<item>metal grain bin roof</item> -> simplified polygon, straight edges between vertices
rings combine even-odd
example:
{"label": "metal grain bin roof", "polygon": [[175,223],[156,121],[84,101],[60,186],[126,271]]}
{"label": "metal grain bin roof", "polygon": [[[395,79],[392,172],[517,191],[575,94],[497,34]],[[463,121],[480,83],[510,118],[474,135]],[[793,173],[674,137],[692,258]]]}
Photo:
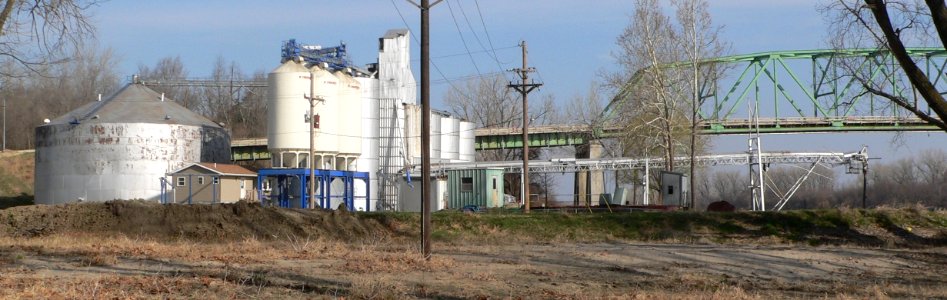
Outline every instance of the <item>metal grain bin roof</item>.
{"label": "metal grain bin roof", "polygon": [[144,123],[175,124],[197,126],[221,127],[214,122],[201,115],[191,111],[168,98],[163,98],[161,94],[141,84],[128,84],[109,98],[89,103],[51,121],[49,125],[72,123]]}

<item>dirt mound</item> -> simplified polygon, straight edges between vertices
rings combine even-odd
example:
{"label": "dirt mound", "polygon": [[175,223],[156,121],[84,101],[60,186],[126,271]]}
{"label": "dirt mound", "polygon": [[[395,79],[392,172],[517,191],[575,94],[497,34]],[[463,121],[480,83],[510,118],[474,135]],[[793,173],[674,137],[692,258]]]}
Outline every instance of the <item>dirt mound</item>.
{"label": "dirt mound", "polygon": [[79,232],[88,233],[120,233],[132,236],[145,236],[157,238],[182,238],[198,240],[232,240],[251,237],[264,239],[294,237],[322,237],[330,239],[353,240],[367,236],[390,235],[389,227],[381,224],[376,220],[360,218],[350,213],[331,211],[284,209],[261,206],[257,204],[244,203],[209,205],[166,205],[142,201],[111,201],[103,203],[76,203],[72,204],[20,206],[0,211],[0,234],[12,236],[38,236],[59,233]]}

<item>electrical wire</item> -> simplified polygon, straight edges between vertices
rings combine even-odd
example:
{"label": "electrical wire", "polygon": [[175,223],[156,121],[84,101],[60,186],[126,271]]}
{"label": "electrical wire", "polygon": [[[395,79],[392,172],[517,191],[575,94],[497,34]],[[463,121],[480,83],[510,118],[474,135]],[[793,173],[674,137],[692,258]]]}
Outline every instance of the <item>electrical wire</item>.
{"label": "electrical wire", "polygon": [[[430,61],[430,64],[434,69],[452,89],[458,92],[458,94],[462,96],[468,100],[468,101],[475,102],[475,100],[455,86],[452,81],[447,78],[437,65],[432,61]],[[395,0],[391,0],[391,2],[399,16],[407,28],[412,32],[411,27],[406,20],[404,16],[394,1]],[[416,35],[411,34],[413,39],[417,45],[420,45],[420,42]]]}
{"label": "electrical wire", "polygon": [[484,30],[485,35],[491,50],[493,50],[493,56],[498,65],[501,70],[505,70],[504,69],[500,61],[496,52],[497,48],[493,45],[492,40],[484,20],[482,12],[480,8],[478,0],[474,0],[481,23]]}
{"label": "electrical wire", "polygon": [[458,33],[466,52],[470,59],[477,73],[478,74],[482,74],[473,56],[465,39],[456,17],[452,8],[451,1],[446,1],[446,3],[456,29]]}

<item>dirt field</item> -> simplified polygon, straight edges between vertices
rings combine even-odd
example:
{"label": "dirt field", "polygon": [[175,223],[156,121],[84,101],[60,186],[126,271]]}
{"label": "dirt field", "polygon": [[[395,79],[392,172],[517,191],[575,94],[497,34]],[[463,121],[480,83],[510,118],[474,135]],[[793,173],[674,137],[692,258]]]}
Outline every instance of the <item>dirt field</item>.
{"label": "dirt field", "polygon": [[[347,213],[269,209],[243,204],[224,206],[165,206],[137,202],[17,207],[0,211],[0,298],[90,299],[95,298],[354,298],[358,299],[457,298],[693,298],[716,299],[753,298],[947,298],[947,247],[929,245],[866,247],[857,243],[828,246],[807,246],[764,237],[738,243],[609,240],[604,242],[571,242],[567,240],[515,239],[506,242],[475,237],[437,241],[433,258],[425,262],[417,253],[414,236],[403,233],[413,227],[384,218],[367,218]],[[908,232],[924,232],[919,238],[936,238],[944,234],[943,228],[905,227]],[[483,227],[483,236],[504,236],[503,228]]]}

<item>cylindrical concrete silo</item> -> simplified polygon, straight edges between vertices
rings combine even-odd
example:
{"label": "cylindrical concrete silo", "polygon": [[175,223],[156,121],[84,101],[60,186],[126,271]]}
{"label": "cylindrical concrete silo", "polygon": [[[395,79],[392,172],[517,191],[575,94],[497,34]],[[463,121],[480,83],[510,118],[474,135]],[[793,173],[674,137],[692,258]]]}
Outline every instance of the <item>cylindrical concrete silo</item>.
{"label": "cylindrical concrete silo", "polygon": [[[370,182],[368,186],[370,193],[369,195],[363,186],[356,184],[355,193],[357,197],[368,195],[371,199],[370,210],[376,210],[379,191],[379,150],[380,146],[379,141],[379,131],[380,103],[378,97],[378,79],[367,77],[355,77],[360,84],[362,107],[362,125],[361,142],[362,150],[356,165],[358,172],[368,172],[370,176]],[[356,201],[356,209],[360,208],[365,211],[362,201]]]}
{"label": "cylindrical concrete silo", "polygon": [[162,180],[168,173],[191,163],[200,162],[230,162],[230,140],[228,132],[210,120],[191,111],[147,87],[131,83],[109,98],[90,103],[36,128],[35,183],[35,202],[39,204],[53,204],[80,201],[105,201],[119,199],[157,200],[160,196]]}

